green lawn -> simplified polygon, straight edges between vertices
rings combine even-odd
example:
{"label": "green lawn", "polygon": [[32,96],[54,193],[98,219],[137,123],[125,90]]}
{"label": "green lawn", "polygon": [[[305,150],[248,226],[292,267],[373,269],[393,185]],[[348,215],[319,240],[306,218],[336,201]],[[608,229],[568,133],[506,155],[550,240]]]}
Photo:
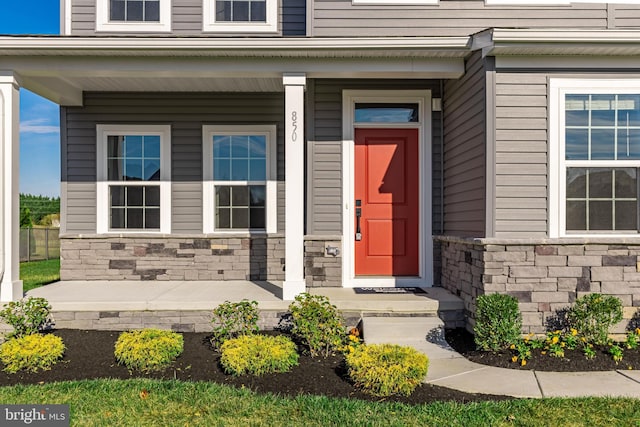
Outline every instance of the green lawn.
{"label": "green lawn", "polygon": [[26,262],[20,264],[20,279],[23,280],[23,288],[25,292],[34,288],[56,281],[60,279],[60,259],[49,259],[51,260]]}
{"label": "green lawn", "polygon": [[521,399],[509,401],[462,404],[442,403],[414,406],[385,403],[371,403],[354,400],[307,396],[291,399],[268,395],[256,395],[246,389],[237,389],[212,383],[167,381],[133,379],[129,380],[94,380],[26,386],[0,387],[0,401],[4,404],[26,403],[35,404],[69,404],[71,409],[71,425],[85,426],[306,426],[483,426],[640,426],[640,401],[632,399],[593,398],[579,399]]}

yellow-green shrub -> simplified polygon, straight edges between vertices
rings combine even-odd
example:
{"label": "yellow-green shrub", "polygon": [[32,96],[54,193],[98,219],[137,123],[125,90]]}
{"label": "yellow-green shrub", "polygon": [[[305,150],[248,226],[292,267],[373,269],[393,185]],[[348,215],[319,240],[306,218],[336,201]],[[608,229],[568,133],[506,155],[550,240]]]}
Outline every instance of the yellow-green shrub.
{"label": "yellow-green shrub", "polygon": [[286,372],[298,364],[299,357],[294,343],[288,338],[284,336],[246,335],[224,341],[221,347],[221,364],[225,371],[233,375],[241,375],[246,373],[256,375],[278,372]]}
{"label": "yellow-green shrub", "polygon": [[183,338],[181,334],[166,330],[152,329],[139,330],[121,333],[115,345],[115,357],[118,362],[125,365],[128,369],[146,372],[162,370],[172,364],[178,356],[182,354],[183,350]]}
{"label": "yellow-green shrub", "polygon": [[24,370],[36,373],[39,369],[48,370],[64,355],[65,347],[62,338],[49,334],[45,335],[37,334],[33,334],[12,339],[5,342],[0,346],[0,359],[5,366],[4,370],[10,373],[14,373],[20,370]]}
{"label": "yellow-green shrub", "polygon": [[346,354],[345,358],[349,376],[357,387],[370,394],[377,396],[404,395],[410,395],[426,376],[428,368],[428,357],[411,347],[387,344],[377,344],[375,345],[362,345],[351,352]]}

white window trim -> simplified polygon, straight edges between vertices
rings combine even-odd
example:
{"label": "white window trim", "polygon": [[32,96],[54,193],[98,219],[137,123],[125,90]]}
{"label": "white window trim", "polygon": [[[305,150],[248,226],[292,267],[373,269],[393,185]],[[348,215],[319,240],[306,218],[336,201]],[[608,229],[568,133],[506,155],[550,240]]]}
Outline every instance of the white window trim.
{"label": "white window trim", "polygon": [[[277,233],[277,131],[275,125],[203,125],[203,230],[204,234],[217,233],[223,234],[254,233]],[[236,229],[232,230],[216,230],[215,225],[215,210],[213,158],[213,134],[236,135],[265,135],[267,139],[266,191],[265,222],[265,230],[261,231]],[[229,185],[250,185],[252,181],[224,181]]]}
{"label": "white window trim", "polygon": [[266,22],[219,22],[215,21],[215,0],[203,0],[203,32],[225,32],[276,33],[278,30],[278,0],[266,0]]}
{"label": "white window trim", "polygon": [[[122,234],[141,233],[170,234],[171,228],[171,125],[105,125],[97,124],[97,157],[96,218],[98,234]],[[161,139],[161,170],[159,182],[129,181],[107,181],[108,136],[125,135],[158,135]],[[160,230],[148,230],[144,229],[132,230],[109,230],[109,185],[127,185],[160,185]]]}
{"label": "white window trim", "polygon": [[171,0],[160,0],[160,22],[129,22],[115,21],[113,22],[109,20],[109,0],[96,0],[96,32],[171,32],[171,23],[172,19],[171,12]]}
{"label": "white window trim", "polygon": [[[566,181],[565,138],[563,130],[565,126],[564,101],[566,93],[577,94],[640,94],[640,79],[571,79],[551,78],[549,82],[549,213],[549,238],[568,237],[626,237],[639,236],[635,233],[566,233]],[[614,161],[604,160],[590,160],[583,163],[571,161],[571,166],[580,167],[640,167],[640,160],[618,160]]]}

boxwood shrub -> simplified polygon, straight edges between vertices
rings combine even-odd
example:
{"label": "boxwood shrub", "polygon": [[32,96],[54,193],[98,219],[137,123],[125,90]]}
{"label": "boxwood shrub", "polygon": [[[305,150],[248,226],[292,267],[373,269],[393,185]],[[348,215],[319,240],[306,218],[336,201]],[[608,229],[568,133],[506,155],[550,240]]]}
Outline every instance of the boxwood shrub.
{"label": "boxwood shrub", "polygon": [[65,347],[62,338],[51,334],[32,334],[11,339],[3,343],[0,347],[0,359],[5,366],[4,369],[6,372],[13,373],[23,370],[31,372],[36,372],[41,369],[48,370],[64,355]]}
{"label": "boxwood shrub", "polygon": [[121,333],[116,342],[114,354],[117,361],[125,366],[130,370],[136,370],[144,372],[158,371],[166,368],[172,364],[175,360],[183,351],[183,338],[181,334],[172,331],[148,328],[149,329],[138,330]]}
{"label": "boxwood shrub", "polygon": [[479,348],[483,350],[499,351],[507,348],[512,344],[517,342],[521,336],[522,320],[518,305],[518,300],[514,297],[509,295],[496,293],[482,295],[477,298],[476,316],[474,329],[475,341]]}
{"label": "boxwood shrub", "polygon": [[365,344],[358,347],[344,356],[349,375],[355,386],[374,396],[410,395],[415,389],[423,381],[427,374],[429,361],[427,356],[411,347],[388,344],[377,344],[369,345]]}
{"label": "boxwood shrub", "polygon": [[263,374],[281,372],[288,372],[292,367],[297,365],[299,358],[295,344],[287,336],[245,335],[227,340],[221,345],[221,365],[226,372],[233,375],[249,374],[258,376]]}

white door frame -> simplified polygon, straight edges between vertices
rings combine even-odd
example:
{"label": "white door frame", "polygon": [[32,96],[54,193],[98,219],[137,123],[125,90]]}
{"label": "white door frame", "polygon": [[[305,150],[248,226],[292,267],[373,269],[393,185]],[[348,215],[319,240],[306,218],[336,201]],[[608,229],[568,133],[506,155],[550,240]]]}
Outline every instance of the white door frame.
{"label": "white door frame", "polygon": [[[343,287],[429,287],[433,285],[432,205],[432,179],[431,90],[343,90],[343,130],[342,165],[343,193],[343,254],[342,277]],[[355,156],[354,134],[356,128],[411,128],[418,129],[419,137],[418,145],[419,155],[419,228],[419,277],[370,276],[355,277],[354,212],[353,208],[355,176],[354,166]],[[419,107],[419,121],[415,123],[355,123],[355,103],[417,103]]]}

